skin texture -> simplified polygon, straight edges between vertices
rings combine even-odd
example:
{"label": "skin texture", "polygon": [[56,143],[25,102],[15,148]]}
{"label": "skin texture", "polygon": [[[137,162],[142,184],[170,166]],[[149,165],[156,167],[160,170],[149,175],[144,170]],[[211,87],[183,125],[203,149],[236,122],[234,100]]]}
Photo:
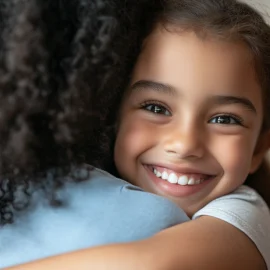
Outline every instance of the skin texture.
{"label": "skin texture", "polygon": [[[257,169],[265,152],[264,147],[260,147],[267,136],[259,133],[263,117],[262,92],[258,83],[254,69],[252,56],[244,44],[221,41],[208,37],[202,39],[192,32],[170,32],[158,26],[155,31],[148,37],[135,67],[131,83],[123,102],[118,128],[118,132],[115,148],[115,163],[121,177],[146,190],[169,198],[185,210],[190,216],[214,199],[231,192],[244,183],[246,176]],[[153,172],[154,167],[160,172],[174,173],[178,176],[185,175],[198,179],[209,179],[198,185],[188,186],[181,186],[177,184],[171,184],[155,176]],[[235,99],[242,98],[251,103],[253,108]]]}

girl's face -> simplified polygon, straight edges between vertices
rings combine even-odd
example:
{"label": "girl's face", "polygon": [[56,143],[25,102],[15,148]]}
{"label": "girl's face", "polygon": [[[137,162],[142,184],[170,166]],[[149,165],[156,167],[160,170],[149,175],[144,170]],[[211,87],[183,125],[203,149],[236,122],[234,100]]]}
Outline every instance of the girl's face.
{"label": "girl's face", "polygon": [[167,197],[184,209],[190,216],[212,200],[233,191],[243,183],[248,175],[256,170],[260,163],[264,152],[261,142],[260,129],[262,122],[263,114],[261,90],[254,71],[252,55],[243,43],[233,43],[209,38],[201,39],[192,32],[174,33],[158,28],[148,37],[135,67],[131,83],[123,102],[121,110],[115,147],[115,163],[121,177],[147,191]]}

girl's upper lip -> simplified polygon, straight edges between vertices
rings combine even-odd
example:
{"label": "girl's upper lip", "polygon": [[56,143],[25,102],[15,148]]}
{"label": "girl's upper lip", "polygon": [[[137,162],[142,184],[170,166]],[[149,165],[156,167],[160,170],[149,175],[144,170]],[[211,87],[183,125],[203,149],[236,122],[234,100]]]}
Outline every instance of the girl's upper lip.
{"label": "girl's upper lip", "polygon": [[212,176],[216,175],[211,172],[201,169],[196,168],[189,166],[185,166],[169,164],[153,163],[145,166],[153,167],[157,167],[170,170],[180,174],[202,174]]}

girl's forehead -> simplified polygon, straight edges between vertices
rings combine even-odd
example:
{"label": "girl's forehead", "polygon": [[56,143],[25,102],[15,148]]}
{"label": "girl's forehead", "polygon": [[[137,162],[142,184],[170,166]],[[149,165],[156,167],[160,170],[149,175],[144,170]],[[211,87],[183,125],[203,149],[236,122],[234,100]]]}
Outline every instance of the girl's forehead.
{"label": "girl's forehead", "polygon": [[253,55],[248,47],[242,42],[231,42],[209,37],[202,39],[193,32],[170,32],[165,29],[158,27],[148,37],[145,41],[140,55],[135,66],[133,74],[133,81],[140,77],[150,76],[162,78],[169,80],[177,84],[185,78],[194,80],[195,75],[197,81],[204,78],[204,84],[207,80],[209,84],[213,84],[216,88],[218,83],[219,84],[229,88],[239,87],[243,88],[247,82],[256,85],[256,90],[259,86],[259,82],[256,74]]}
{"label": "girl's forehead", "polygon": [[[228,63],[232,66],[239,66],[243,67],[247,65],[254,67],[254,55],[246,43],[240,40],[220,38],[211,33],[203,35],[198,34],[192,30],[183,30],[170,27],[171,28],[165,28],[159,24],[146,39],[143,43],[141,54],[140,54],[138,59],[147,58],[150,60],[155,59],[158,61],[162,58],[164,60],[164,56],[173,57],[179,56],[183,59],[190,58],[190,60],[195,59],[199,61],[208,59],[210,61],[212,59],[217,61],[227,59],[224,63],[220,63],[221,67]],[[175,58],[175,61],[170,63],[176,63],[179,58]],[[213,61],[208,64],[215,62]]]}

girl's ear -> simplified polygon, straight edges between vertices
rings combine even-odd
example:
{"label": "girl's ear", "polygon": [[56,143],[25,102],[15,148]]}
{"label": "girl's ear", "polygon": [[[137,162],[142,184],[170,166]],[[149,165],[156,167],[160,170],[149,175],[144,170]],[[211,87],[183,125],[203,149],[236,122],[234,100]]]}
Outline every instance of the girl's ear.
{"label": "girl's ear", "polygon": [[253,155],[249,173],[251,174],[255,172],[258,169],[266,155],[267,152],[270,148],[270,130],[269,130],[262,133],[261,134],[259,138]]}

